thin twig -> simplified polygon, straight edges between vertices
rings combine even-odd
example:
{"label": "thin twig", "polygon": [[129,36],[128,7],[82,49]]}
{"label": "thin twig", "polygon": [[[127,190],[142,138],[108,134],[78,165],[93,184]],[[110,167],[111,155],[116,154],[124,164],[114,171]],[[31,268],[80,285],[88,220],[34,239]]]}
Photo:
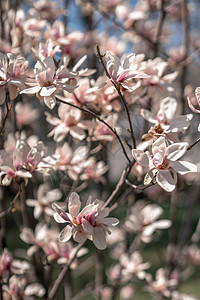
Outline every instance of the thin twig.
{"label": "thin twig", "polygon": [[117,133],[115,127],[114,129],[106,122],[99,116],[95,113],[94,112],[82,107],[80,107],[71,103],[65,101],[65,98],[59,95],[57,95],[57,101],[64,104],[71,106],[80,110],[85,113],[89,114],[96,118],[101,122],[105,124],[112,132],[117,138],[122,148],[124,154],[129,163],[131,162],[129,158],[122,142],[121,139]]}
{"label": "thin twig", "polygon": [[0,213],[0,218],[3,217],[9,213],[14,211],[15,208],[14,208],[16,200],[17,200],[20,194],[21,190],[19,189],[15,197],[14,196],[14,200],[10,203],[10,207],[6,210]]}
{"label": "thin twig", "polygon": [[100,52],[100,49],[98,45],[96,46],[97,50],[97,56],[105,71],[106,75],[110,80],[115,88],[125,109],[127,115],[130,128],[131,135],[133,143],[133,147],[135,150],[136,146],[136,142],[133,129],[131,120],[130,115],[130,113],[125,99],[121,92],[120,87],[116,85],[114,81],[112,79],[109,73],[108,72],[103,60],[104,54],[103,56]]}
{"label": "thin twig", "polygon": [[102,209],[109,205],[113,200],[125,182],[125,181],[127,178],[130,172],[135,161],[134,159],[124,170],[122,173],[122,174],[115,188],[115,189],[107,200],[104,204],[102,208]]}
{"label": "thin twig", "polygon": [[8,94],[7,92],[5,101],[6,107],[6,113],[3,120],[2,124],[0,128],[0,135],[3,135],[4,133],[4,132],[6,121],[8,117],[10,110],[11,112],[12,105],[13,104],[9,105],[8,100]]}

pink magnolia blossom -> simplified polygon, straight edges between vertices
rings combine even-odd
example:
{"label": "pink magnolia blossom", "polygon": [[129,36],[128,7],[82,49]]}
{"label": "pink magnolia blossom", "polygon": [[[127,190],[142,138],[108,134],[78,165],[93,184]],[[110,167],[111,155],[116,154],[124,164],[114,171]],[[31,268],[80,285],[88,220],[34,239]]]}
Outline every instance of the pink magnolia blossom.
{"label": "pink magnolia blossom", "polygon": [[159,57],[158,57],[154,59],[150,59],[141,63],[140,70],[148,74],[150,76],[147,78],[142,79],[142,82],[144,86],[148,86],[148,97],[150,98],[154,98],[159,99],[165,95],[167,90],[169,92],[173,90],[174,89],[170,86],[171,82],[175,80],[178,75],[177,71],[165,75],[166,70],[169,64]]}
{"label": "pink magnolia blossom", "polygon": [[141,63],[144,59],[144,55],[140,54],[140,55],[131,54],[122,56],[121,60],[116,56],[114,56],[111,52],[107,51],[105,56],[104,59],[106,64],[106,68],[110,76],[112,81],[118,86],[121,86],[130,91],[133,91],[136,84],[133,81],[133,79],[146,78],[150,77],[145,73],[141,71],[140,70],[140,65]]}
{"label": "pink magnolia blossom", "polygon": [[63,65],[56,70],[55,64],[52,57],[48,56],[42,61],[38,61],[35,66],[34,70],[35,76],[35,82],[31,83],[32,87],[24,89],[21,93],[26,94],[36,94],[37,98],[44,101],[47,106],[52,110],[56,104],[56,96],[60,89],[65,90],[69,92],[73,92],[76,87],[75,85],[71,85],[69,80],[73,78],[77,75],[76,74],[68,71]]}
{"label": "pink magnolia blossom", "polygon": [[123,268],[122,271],[122,276],[123,276],[127,279],[133,278],[132,277],[133,275],[137,276],[140,279],[144,279],[146,275],[146,271],[145,270],[149,268],[151,265],[149,262],[145,263],[142,262],[142,257],[138,251],[136,251],[132,253],[130,257],[125,253],[120,256],[120,262]]}
{"label": "pink magnolia blossom", "polygon": [[10,153],[3,150],[0,151],[0,177],[2,185],[9,185],[13,179],[17,182],[18,178],[23,178],[27,184],[27,179],[32,177],[32,173],[36,171],[47,175],[52,169],[59,159],[58,155],[46,156],[43,142],[39,141],[31,148],[28,143],[24,140],[18,140],[16,143],[16,147],[14,151]]}
{"label": "pink magnolia blossom", "polygon": [[91,180],[95,182],[99,182],[105,183],[105,180],[102,175],[106,173],[108,171],[109,167],[105,165],[104,161],[96,162],[96,160],[94,157],[90,157],[89,159],[82,163],[82,174],[80,175],[80,179],[85,181],[86,180]]}
{"label": "pink magnolia blossom", "polygon": [[[50,262],[54,260],[56,260],[58,264],[67,264],[73,255],[76,248],[74,248],[73,244],[70,242],[63,243],[56,240],[56,241],[50,240],[52,241],[47,242],[43,247],[43,249],[47,256],[48,261]],[[89,251],[85,248],[83,247],[77,252],[76,257],[81,257],[87,253]],[[77,261],[75,260],[70,266],[72,269],[77,267]]]}
{"label": "pink magnolia blossom", "polygon": [[166,229],[170,227],[171,226],[171,222],[172,221],[163,219],[158,219],[162,216],[163,211],[161,207],[155,204],[147,204],[147,205],[142,201],[137,201],[135,205],[132,208],[130,214],[127,219],[125,223],[125,227],[128,231],[137,233],[139,235],[141,239],[144,243],[148,243],[152,241],[154,232],[156,232],[161,229]]}
{"label": "pink magnolia blossom", "polygon": [[24,126],[28,126],[26,125],[32,126],[32,124],[39,116],[39,111],[38,109],[34,109],[29,103],[25,103],[17,102],[15,106],[16,117],[16,121],[19,128],[21,128]]}
{"label": "pink magnolia blossom", "polygon": [[79,140],[83,140],[86,136],[86,129],[93,128],[94,126],[92,121],[88,120],[81,120],[82,115],[81,111],[71,107],[69,105],[61,103],[58,109],[58,112],[59,118],[57,118],[46,112],[47,120],[50,124],[54,125],[56,127],[47,135],[50,136],[54,136],[54,140],[57,142],[61,142],[65,137],[68,133],[74,138]]}
{"label": "pink magnolia blossom", "polygon": [[45,293],[45,289],[44,288],[41,284],[37,283],[34,283],[27,285],[25,277],[21,277],[14,275],[10,278],[9,282],[9,286],[3,285],[3,288],[5,300],[6,299],[14,300],[18,299],[22,299],[26,300],[31,299],[28,297],[33,295],[39,297],[43,297]]}
{"label": "pink magnolia blossom", "polygon": [[55,167],[56,170],[65,171],[71,179],[76,180],[77,180],[82,171],[84,164],[84,163],[87,159],[89,154],[89,150],[87,146],[81,146],[77,148],[73,151],[73,150],[69,145],[68,143],[64,143],[62,147],[57,147],[55,153],[60,156],[59,160]]}
{"label": "pink magnolia blossom", "polygon": [[28,12],[30,13],[37,16],[39,15],[42,19],[50,21],[52,21],[58,17],[62,15],[66,15],[66,11],[64,8],[58,7],[58,5],[56,2],[47,0],[41,0],[37,1],[34,1],[33,5],[35,7]]}
{"label": "pink magnolia blossom", "polygon": [[38,46],[38,48],[33,48],[32,46],[32,50],[35,55],[38,59],[43,60],[47,57],[49,56],[54,57],[55,54],[57,53],[61,53],[61,50],[59,45],[55,45],[52,40],[48,40],[44,43],[40,42]]}
{"label": "pink magnolia blossom", "polygon": [[73,235],[74,240],[79,243],[84,242],[87,238],[93,241],[94,244],[97,248],[102,250],[106,248],[107,244],[106,239],[106,232],[110,234],[110,230],[105,225],[112,226],[117,225],[119,221],[115,218],[108,217],[109,213],[109,208],[101,209],[100,205],[95,202],[91,203],[91,198],[88,199],[88,203],[80,212],[81,203],[80,198],[78,194],[74,192],[70,195],[69,199],[68,206],[69,213],[65,213],[65,211],[55,203],[52,205],[55,211],[54,218],[58,223],[69,223],[61,232],[59,236],[59,240],[63,242],[67,242],[71,237]]}
{"label": "pink magnolia blossom", "polygon": [[141,109],[141,115],[148,121],[156,125],[153,126],[155,127],[151,127],[147,134],[143,135],[142,139],[143,141],[148,140],[152,140],[154,141],[161,136],[164,136],[171,141],[175,142],[178,141],[177,133],[179,132],[183,132],[184,133],[188,128],[190,124],[190,120],[192,119],[192,114],[177,116],[176,116],[178,105],[178,104],[175,98],[167,97],[160,102],[160,108],[158,111],[156,115],[155,115],[151,112],[145,109]]}
{"label": "pink magnolia blossom", "polygon": [[0,256],[0,278],[2,278],[5,273],[10,272],[13,260],[13,257],[10,252],[6,249],[4,249],[4,250]]}
{"label": "pink magnolia blossom", "polygon": [[35,199],[28,199],[26,200],[26,204],[29,206],[34,207],[34,218],[38,220],[42,213],[43,214],[44,214],[46,220],[48,216],[52,216],[54,213],[54,212],[51,206],[52,202],[59,200],[61,198],[62,194],[60,190],[61,189],[51,189],[48,183],[39,186],[37,193],[37,200]]}
{"label": "pink magnolia blossom", "polygon": [[24,34],[30,37],[36,37],[38,38],[42,36],[42,32],[47,23],[46,20],[41,20],[37,18],[33,17],[31,17],[23,22],[23,26]]}
{"label": "pink magnolia blossom", "polygon": [[15,54],[9,53],[6,55],[2,53],[0,53],[0,95],[1,93],[0,101],[0,105],[4,103],[6,96],[6,88],[8,88],[9,92],[10,99],[13,100],[18,96],[19,91],[25,88],[25,82],[27,77],[26,74],[27,68],[28,70],[29,63],[25,58],[21,57],[17,57]]}
{"label": "pink magnolia blossom", "polygon": [[184,161],[179,160],[186,152],[189,145],[187,142],[183,142],[171,144],[167,147],[165,137],[160,136],[152,145],[152,156],[147,152],[137,149],[133,149],[132,152],[133,156],[138,163],[145,167],[149,167],[149,170],[145,177],[144,184],[149,184],[155,176],[156,181],[162,188],[168,192],[172,192],[175,188],[176,180],[177,182],[177,177],[176,173],[179,173],[180,175],[184,175],[191,172],[197,172],[197,167],[192,163]]}
{"label": "pink magnolia blossom", "polygon": [[23,241],[32,246],[28,249],[27,254],[28,256],[32,256],[38,249],[43,248],[44,248],[46,244],[53,240],[54,241],[56,240],[58,233],[57,229],[56,228],[50,229],[49,230],[47,224],[39,223],[38,223],[35,228],[35,232],[31,229],[27,227],[24,227],[21,232],[20,235],[20,237]]}
{"label": "pink magnolia blossom", "polygon": [[148,281],[149,282],[148,291],[149,291],[158,296],[159,295],[165,296],[166,297],[170,297],[171,295],[171,289],[174,289],[178,283],[176,279],[168,279],[167,273],[165,269],[161,268],[157,270],[155,277],[155,281],[153,281],[151,274],[148,274],[147,282]]}

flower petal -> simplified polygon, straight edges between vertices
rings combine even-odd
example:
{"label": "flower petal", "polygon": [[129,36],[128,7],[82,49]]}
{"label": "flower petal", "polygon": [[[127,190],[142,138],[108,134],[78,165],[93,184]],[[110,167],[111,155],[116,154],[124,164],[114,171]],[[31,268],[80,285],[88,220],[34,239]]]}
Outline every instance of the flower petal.
{"label": "flower petal", "polygon": [[170,165],[175,171],[181,175],[184,175],[191,172],[197,172],[197,166],[194,164],[189,162],[183,161],[176,161],[172,162],[171,160]]}
{"label": "flower petal", "polygon": [[172,192],[175,188],[175,184],[174,180],[171,175],[170,172],[171,171],[165,170],[159,170],[156,175],[156,179],[158,184],[166,191],[168,192]]}
{"label": "flower petal", "polygon": [[71,239],[72,233],[72,226],[68,225],[60,232],[59,237],[59,241],[61,242],[65,242],[69,241],[70,237]]}
{"label": "flower petal", "polygon": [[94,229],[93,242],[96,247],[100,250],[104,250],[106,248],[107,244],[104,230],[98,227],[95,227]]}
{"label": "flower petal", "polygon": [[132,154],[136,161],[143,166],[148,166],[149,164],[149,158],[145,152],[141,150],[135,149],[133,149],[132,152]]}

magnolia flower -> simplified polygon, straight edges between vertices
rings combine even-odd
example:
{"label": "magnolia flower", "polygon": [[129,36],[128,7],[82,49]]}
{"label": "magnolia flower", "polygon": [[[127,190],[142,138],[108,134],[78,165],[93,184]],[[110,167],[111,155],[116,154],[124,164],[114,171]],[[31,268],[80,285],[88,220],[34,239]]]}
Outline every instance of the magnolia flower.
{"label": "magnolia flower", "polygon": [[116,218],[112,218],[108,217],[109,213],[109,208],[101,209],[99,204],[96,202],[91,203],[90,197],[85,207],[80,211],[81,203],[80,198],[78,194],[74,192],[70,195],[68,203],[68,207],[69,213],[65,213],[65,211],[55,203],[52,205],[55,211],[54,218],[58,223],[69,223],[61,232],[59,236],[59,240],[63,242],[67,242],[71,237],[73,235],[74,240],[79,243],[86,241],[87,238],[93,241],[94,245],[101,250],[105,249],[107,245],[106,238],[106,232],[110,235],[110,230],[105,225],[112,226],[116,226],[119,222]]}
{"label": "magnolia flower", "polygon": [[31,299],[28,297],[33,295],[39,297],[43,297],[45,293],[45,289],[44,288],[41,284],[37,283],[33,283],[26,286],[26,281],[25,277],[18,277],[15,275],[11,277],[9,281],[9,286],[3,285],[3,287],[4,295],[5,299],[14,299],[12,300],[18,299],[22,299],[26,300]]}
{"label": "magnolia flower", "polygon": [[155,124],[155,126],[150,128],[150,129],[147,134],[143,135],[142,140],[144,141],[152,139],[153,141],[157,139],[158,137],[163,136],[167,136],[165,137],[172,141],[177,141],[177,133],[180,132],[185,132],[189,126],[190,125],[190,121],[193,117],[192,114],[186,115],[176,116],[177,108],[178,105],[176,99],[169,97],[167,97],[162,100],[160,104],[160,108],[155,116],[149,111],[145,109],[141,109],[141,115],[148,121],[154,124]]}
{"label": "magnolia flower", "polygon": [[12,264],[13,260],[13,258],[10,252],[6,249],[4,249],[4,250],[0,256],[0,278],[2,278],[4,274],[10,271],[11,269]]}
{"label": "magnolia flower", "polygon": [[6,96],[6,86],[7,88],[8,86],[10,99],[13,100],[18,96],[19,91],[25,88],[26,74],[27,68],[28,70],[29,63],[25,58],[21,57],[17,57],[15,54],[9,53],[6,55],[2,53],[0,53],[0,95],[1,93],[0,101],[0,105],[4,103]]}
{"label": "magnolia flower", "polygon": [[132,54],[122,56],[121,60],[110,52],[108,51],[107,51],[105,57],[104,55],[104,59],[106,63],[106,68],[110,76],[112,81],[118,86],[121,86],[130,91],[134,91],[135,84],[132,79],[144,78],[148,78],[149,76],[145,73],[140,71],[139,67],[141,62],[144,58],[143,54],[138,55]]}
{"label": "magnolia flower", "polygon": [[105,165],[106,164],[102,161],[98,162],[97,163],[94,157],[90,157],[89,159],[82,163],[82,174],[80,175],[80,179],[83,180],[94,180],[92,181],[97,182],[102,181],[100,182],[105,183],[105,180],[102,175],[106,173],[108,171],[109,167]]}
{"label": "magnolia flower", "polygon": [[122,271],[122,276],[123,276],[128,279],[131,279],[133,275],[135,275],[140,279],[144,279],[146,274],[145,270],[149,268],[150,267],[150,263],[149,262],[145,263],[142,263],[142,257],[138,251],[136,251],[132,253],[130,257],[126,254],[125,253],[120,256],[120,262],[123,268]]}
{"label": "magnolia flower", "polygon": [[55,167],[56,170],[66,171],[69,177],[74,180],[77,180],[83,168],[84,164],[84,163],[87,159],[89,154],[89,150],[87,146],[81,146],[77,148],[73,151],[73,150],[69,145],[68,143],[64,143],[62,147],[57,148],[55,153],[60,156],[59,160]]}
{"label": "magnolia flower", "polygon": [[167,68],[168,64],[162,59],[158,57],[152,60],[150,59],[141,63],[141,71],[146,72],[149,76],[149,78],[144,78],[142,81],[144,86],[148,86],[148,97],[156,98],[156,99],[162,95],[165,94],[166,90],[168,91],[172,91],[173,90],[171,86],[169,84],[173,81],[175,80],[178,75],[178,72],[176,72],[165,75],[164,74]]}
{"label": "magnolia flower", "polygon": [[177,174],[184,175],[190,172],[197,172],[197,167],[192,163],[184,161],[179,160],[186,152],[189,145],[187,142],[183,142],[171,144],[167,147],[165,137],[161,136],[152,144],[152,156],[147,152],[137,149],[133,149],[132,152],[133,156],[138,163],[145,167],[149,167],[149,170],[145,177],[144,184],[149,184],[155,176],[156,181],[162,188],[168,192],[172,192],[175,188],[175,186],[177,179]]}
{"label": "magnolia flower", "polygon": [[52,202],[56,201],[60,199],[62,195],[61,191],[58,189],[51,189],[48,183],[39,186],[37,193],[37,200],[33,199],[28,199],[26,200],[26,204],[29,206],[34,207],[34,218],[38,220],[42,213],[46,216],[44,217],[51,216],[55,213],[51,207]]}
{"label": "magnolia flower", "polygon": [[53,41],[52,40],[48,40],[44,43],[40,42],[38,46],[38,48],[32,48],[32,50],[35,55],[38,59],[43,60],[47,57],[49,56],[54,57],[55,54],[57,53],[61,54],[61,50],[59,45],[54,45]]}
{"label": "magnolia flower", "polygon": [[69,80],[75,77],[76,73],[69,72],[63,65],[56,70],[54,61],[52,57],[48,56],[42,61],[38,61],[35,66],[34,70],[35,76],[35,82],[29,84],[34,86],[29,88],[24,89],[21,93],[30,94],[36,94],[39,100],[44,100],[45,104],[52,110],[56,104],[56,98],[55,98],[58,93],[60,89],[65,90],[72,93],[77,86],[71,85],[70,84]]}
{"label": "magnolia flower", "polygon": [[66,10],[60,7],[58,7],[58,3],[54,2],[55,1],[44,0],[40,0],[38,1],[34,1],[33,5],[34,7],[34,9],[32,9],[28,12],[34,14],[37,16],[39,15],[42,18],[49,21],[53,21],[54,20],[61,15],[65,15],[66,14]]}
{"label": "magnolia flower", "polygon": [[47,244],[52,240],[56,240],[58,233],[58,232],[55,228],[51,229],[48,229],[47,224],[38,223],[35,228],[35,232],[34,233],[32,229],[25,227],[23,228],[20,234],[20,238],[26,243],[32,245],[28,250],[27,253],[28,256],[32,256],[38,249],[43,248],[44,248],[46,244]]}
{"label": "magnolia flower", "polygon": [[43,142],[39,141],[35,145],[31,147],[25,140],[17,140],[16,147],[14,151],[10,153],[3,150],[0,151],[0,177],[2,185],[9,185],[13,179],[17,182],[18,178],[23,178],[27,184],[27,179],[32,177],[32,173],[36,171],[47,175],[52,169],[57,162],[59,158],[57,155],[46,156]]}
{"label": "magnolia flower", "polygon": [[156,295],[162,295],[166,297],[170,297],[171,295],[171,291],[169,290],[174,289],[174,288],[177,284],[178,283],[176,279],[168,279],[167,273],[165,269],[161,268],[157,270],[155,277],[155,281],[153,281],[152,277],[149,273],[147,281],[149,282],[148,290]]}
{"label": "magnolia flower", "polygon": [[[53,241],[55,240],[51,240],[48,242],[44,244],[43,249],[47,256],[48,261],[50,262],[54,260],[56,260],[58,264],[67,264],[72,256],[73,256],[75,248],[71,242],[64,243],[57,241],[59,240]],[[77,252],[76,257],[80,257],[86,254],[89,251],[85,248],[83,247]],[[77,266],[77,262],[76,260],[71,264],[71,268],[76,268]]]}
{"label": "magnolia flower", "polygon": [[19,128],[23,128],[22,127],[27,125],[32,126],[32,124],[39,116],[39,111],[38,109],[34,109],[29,103],[25,103],[17,102],[15,106],[16,117],[16,121]]}
{"label": "magnolia flower", "polygon": [[54,117],[50,114],[47,112],[45,113],[47,117],[47,121],[51,124],[55,126],[55,128],[47,135],[50,136],[54,136],[54,140],[57,142],[61,142],[69,132],[73,138],[80,140],[82,140],[86,137],[86,133],[85,130],[89,128],[93,128],[94,126],[93,122],[89,120],[81,120],[82,115],[81,111],[71,107],[69,105],[61,103],[58,109],[58,112],[59,118]]}
{"label": "magnolia flower", "polygon": [[127,219],[125,223],[125,228],[129,231],[137,233],[140,237],[141,239],[144,243],[148,243],[152,241],[153,237],[153,233],[159,230],[160,229],[166,229],[170,227],[171,225],[171,221],[169,220],[158,220],[162,214],[163,212],[162,208],[159,206],[155,204],[147,204],[146,206],[145,202],[141,201],[137,201],[136,203],[131,210],[131,212]]}

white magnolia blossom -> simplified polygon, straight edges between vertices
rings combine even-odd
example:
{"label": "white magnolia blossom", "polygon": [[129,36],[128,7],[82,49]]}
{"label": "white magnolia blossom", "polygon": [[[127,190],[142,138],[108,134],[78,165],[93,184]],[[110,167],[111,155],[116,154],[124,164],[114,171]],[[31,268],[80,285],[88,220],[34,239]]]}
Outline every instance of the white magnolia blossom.
{"label": "white magnolia blossom", "polygon": [[161,136],[152,144],[152,155],[148,152],[143,151],[138,149],[133,149],[132,152],[133,156],[138,163],[145,167],[148,167],[149,170],[144,179],[144,184],[147,185],[151,182],[154,177],[156,181],[166,192],[171,192],[175,189],[175,185],[177,180],[177,174],[184,175],[191,172],[197,172],[197,166],[190,162],[182,161],[179,160],[186,152],[189,145],[187,142],[181,142],[172,144],[167,146],[166,142],[165,137]]}

